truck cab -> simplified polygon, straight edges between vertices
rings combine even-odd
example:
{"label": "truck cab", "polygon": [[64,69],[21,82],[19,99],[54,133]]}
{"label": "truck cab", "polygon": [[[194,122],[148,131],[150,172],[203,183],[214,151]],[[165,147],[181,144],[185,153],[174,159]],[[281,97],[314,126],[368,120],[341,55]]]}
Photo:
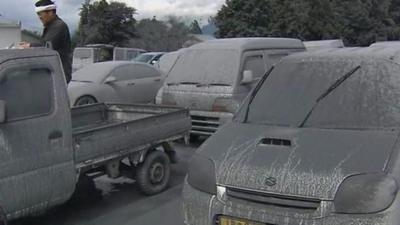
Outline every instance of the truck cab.
{"label": "truck cab", "polygon": [[1,50],[0,59],[0,169],[0,206],[9,219],[25,216],[64,202],[71,196],[75,188],[76,177],[73,159],[71,118],[65,80],[59,58],[56,52],[43,49],[33,50]]}

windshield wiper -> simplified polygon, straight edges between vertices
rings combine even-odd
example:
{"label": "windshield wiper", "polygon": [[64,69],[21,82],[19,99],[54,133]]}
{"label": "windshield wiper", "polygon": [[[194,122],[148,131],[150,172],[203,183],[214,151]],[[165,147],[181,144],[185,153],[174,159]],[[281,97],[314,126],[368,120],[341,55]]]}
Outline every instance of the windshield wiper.
{"label": "windshield wiper", "polygon": [[180,82],[176,83],[169,83],[166,85],[170,86],[185,85],[199,85],[199,83],[197,82]]}
{"label": "windshield wiper", "polygon": [[361,66],[359,65],[340,78],[334,83],[320,96],[319,96],[311,109],[302,122],[299,127],[303,127],[310,117],[315,109],[322,100],[328,96],[337,88],[360,69],[361,69]]}
{"label": "windshield wiper", "polygon": [[262,86],[268,78],[272,72],[274,70],[275,66],[272,66],[261,79],[261,80],[254,89],[251,94],[249,98],[249,102],[247,106],[245,114],[244,123],[246,123],[248,119],[250,108],[251,105],[255,97]]}
{"label": "windshield wiper", "polygon": [[228,87],[232,86],[232,85],[220,83],[212,83],[210,84],[199,84],[195,86],[199,87],[212,86],[217,86]]}

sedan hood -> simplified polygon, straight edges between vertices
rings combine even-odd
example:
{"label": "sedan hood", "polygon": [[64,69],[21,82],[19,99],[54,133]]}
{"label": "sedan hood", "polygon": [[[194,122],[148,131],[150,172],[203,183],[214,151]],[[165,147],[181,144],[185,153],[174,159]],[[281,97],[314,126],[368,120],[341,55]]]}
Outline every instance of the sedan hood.
{"label": "sedan hood", "polygon": [[320,199],[325,200],[333,200],[338,187],[347,177],[359,174],[380,172],[384,170],[397,139],[399,131],[371,131],[337,130],[298,128],[283,128],[244,124],[230,123],[204,144],[199,153],[213,160],[216,166],[217,181],[219,185],[242,189],[259,191],[281,195]]}

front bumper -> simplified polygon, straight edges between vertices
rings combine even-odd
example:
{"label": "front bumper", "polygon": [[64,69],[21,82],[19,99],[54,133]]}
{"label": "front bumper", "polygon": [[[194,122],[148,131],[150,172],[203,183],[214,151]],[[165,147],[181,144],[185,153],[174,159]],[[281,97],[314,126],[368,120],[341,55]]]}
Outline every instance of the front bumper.
{"label": "front bumper", "polygon": [[210,195],[195,189],[185,182],[183,193],[183,201],[184,221],[186,225],[217,225],[216,220],[218,216],[223,215],[231,217],[245,219],[262,223],[269,225],[396,225],[400,224],[399,205],[399,201],[397,201],[387,210],[380,213],[364,215],[358,215],[336,214],[332,212],[332,203],[328,202],[324,202],[318,210],[312,212],[308,211],[303,211],[298,209],[286,208],[275,206],[269,206],[257,203],[235,199],[220,200],[220,197]]}

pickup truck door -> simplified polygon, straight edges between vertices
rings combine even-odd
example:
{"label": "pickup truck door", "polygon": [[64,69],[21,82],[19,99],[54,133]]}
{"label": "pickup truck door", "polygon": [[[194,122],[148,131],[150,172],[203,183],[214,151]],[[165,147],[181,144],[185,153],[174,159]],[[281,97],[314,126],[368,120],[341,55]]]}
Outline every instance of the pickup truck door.
{"label": "pickup truck door", "polygon": [[51,206],[62,203],[70,197],[75,188],[76,174],[73,160],[71,123],[65,79],[62,73],[59,57],[53,51],[46,51],[48,55],[38,56],[25,56],[22,51],[22,56],[14,53],[6,60],[0,60],[0,100],[6,101],[6,121],[0,125],[0,205],[8,215],[10,219],[28,215],[45,209]]}

